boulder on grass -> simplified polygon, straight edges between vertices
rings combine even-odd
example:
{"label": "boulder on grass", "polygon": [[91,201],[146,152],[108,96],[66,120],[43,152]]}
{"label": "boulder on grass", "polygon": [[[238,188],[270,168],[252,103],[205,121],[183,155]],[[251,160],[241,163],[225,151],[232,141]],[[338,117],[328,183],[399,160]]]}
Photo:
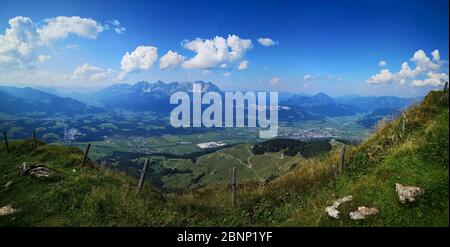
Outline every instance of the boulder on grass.
{"label": "boulder on grass", "polygon": [[358,210],[353,212],[350,212],[349,215],[351,219],[356,220],[360,220],[364,219],[368,216],[375,215],[379,213],[379,210],[375,208],[370,208],[363,206],[359,207],[358,206]]}
{"label": "boulder on grass", "polygon": [[23,162],[22,164],[18,166],[18,172],[23,176],[29,175],[32,176],[39,178],[43,178],[54,177],[58,174],[57,173],[51,169],[45,166],[38,163],[27,162]]}
{"label": "boulder on grass", "polygon": [[8,206],[1,207],[0,210],[0,216],[3,216],[15,213],[15,212],[19,211],[18,209],[14,209],[11,205],[6,205]]}
{"label": "boulder on grass", "polygon": [[351,201],[354,198],[350,195],[349,195],[334,201],[332,205],[327,207],[326,207],[325,211],[327,212],[328,216],[333,218],[338,219],[339,217],[339,213],[340,213],[338,209],[339,206],[344,203],[347,202]]}
{"label": "boulder on grass", "polygon": [[395,188],[399,198],[399,201],[404,204],[405,203],[410,202],[414,202],[419,195],[423,194],[423,190],[421,188],[412,186],[405,186],[401,184],[397,183],[396,184]]}

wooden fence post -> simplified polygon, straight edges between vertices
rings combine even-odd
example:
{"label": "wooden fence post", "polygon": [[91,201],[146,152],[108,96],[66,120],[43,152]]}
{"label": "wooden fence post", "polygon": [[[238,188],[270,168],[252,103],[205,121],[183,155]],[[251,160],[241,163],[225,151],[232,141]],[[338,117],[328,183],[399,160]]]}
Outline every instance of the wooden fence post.
{"label": "wooden fence post", "polygon": [[35,130],[33,130],[32,133],[33,142],[32,143],[33,148],[33,152],[36,152],[37,146],[36,137]]}
{"label": "wooden fence post", "polygon": [[447,95],[448,86],[448,82],[445,82],[444,88],[442,94],[441,95],[441,99],[445,98],[446,96],[447,98],[448,93]]}
{"label": "wooden fence post", "polygon": [[333,164],[332,168],[333,174],[335,179],[337,179],[339,175],[339,171],[337,165]]}
{"label": "wooden fence post", "polygon": [[340,172],[342,175],[345,169],[345,145],[342,149],[340,157]]}
{"label": "wooden fence post", "polygon": [[232,207],[235,208],[236,206],[236,192],[237,182],[236,173],[236,169],[234,166],[232,169],[232,178],[231,182],[232,188]]}
{"label": "wooden fence post", "polygon": [[91,144],[89,143],[86,149],[83,161],[82,163],[82,167],[84,166],[87,160],[89,151],[90,149]]}
{"label": "wooden fence post", "polygon": [[143,170],[142,168],[140,179],[138,185],[138,192],[139,192],[143,185],[145,179],[146,173],[149,163],[149,159],[146,159],[144,163]]}
{"label": "wooden fence post", "polygon": [[10,152],[7,138],[7,133],[5,132],[3,132],[4,139],[7,152],[9,153]]}

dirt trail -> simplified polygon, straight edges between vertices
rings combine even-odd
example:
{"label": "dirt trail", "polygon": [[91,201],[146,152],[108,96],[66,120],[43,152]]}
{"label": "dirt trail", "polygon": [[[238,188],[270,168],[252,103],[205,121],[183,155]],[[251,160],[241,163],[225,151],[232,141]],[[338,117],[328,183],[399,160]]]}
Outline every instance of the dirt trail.
{"label": "dirt trail", "polygon": [[253,154],[250,149],[246,145],[247,150],[249,153],[250,154],[248,158],[247,159],[247,164],[246,164],[241,160],[238,158],[228,154],[223,153],[219,151],[217,153],[219,156],[225,158],[229,160],[234,160],[238,161],[241,165],[245,166],[247,169],[251,169],[255,176],[259,181],[263,181],[264,179],[259,176],[253,168],[252,170],[252,165],[250,161],[250,159],[253,155]]}

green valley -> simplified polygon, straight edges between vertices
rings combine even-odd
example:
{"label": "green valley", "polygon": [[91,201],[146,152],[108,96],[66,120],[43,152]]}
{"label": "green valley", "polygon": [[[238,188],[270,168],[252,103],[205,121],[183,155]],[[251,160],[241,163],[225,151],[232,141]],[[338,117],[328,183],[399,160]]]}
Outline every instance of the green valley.
{"label": "green valley", "polygon": [[[136,190],[137,180],[119,171],[104,167],[90,159],[82,168],[83,151],[77,147],[40,142],[36,152],[32,152],[31,139],[9,141],[9,154],[4,144],[0,145],[0,168],[3,184],[0,194],[0,207],[8,206],[14,210],[11,214],[0,216],[0,225],[5,226],[449,226],[448,141],[448,91],[431,91],[422,103],[411,107],[396,119],[383,121],[377,124],[377,131],[359,145],[351,146],[335,141],[330,150],[307,158],[301,155],[284,155],[285,150],[255,154],[252,145],[248,142],[218,149],[194,158],[182,158],[152,157],[153,163],[150,167],[148,182],[140,192]],[[419,187],[421,192],[414,201],[402,203],[396,190],[397,184]],[[237,208],[231,207],[229,170],[232,166],[238,168]],[[31,173],[20,173],[24,162],[39,163],[44,170],[49,169],[53,175],[37,177]],[[350,195],[353,199],[339,207],[340,217],[336,219],[327,215],[325,209],[340,199]],[[353,220],[348,216],[359,207],[375,208],[377,213],[361,220]],[[346,145],[345,164],[342,170],[336,173],[342,149]],[[151,157],[145,154],[134,157],[136,173],[141,169],[144,157]],[[162,188],[157,187],[152,179],[161,181]],[[158,173],[156,178],[150,175]]]}

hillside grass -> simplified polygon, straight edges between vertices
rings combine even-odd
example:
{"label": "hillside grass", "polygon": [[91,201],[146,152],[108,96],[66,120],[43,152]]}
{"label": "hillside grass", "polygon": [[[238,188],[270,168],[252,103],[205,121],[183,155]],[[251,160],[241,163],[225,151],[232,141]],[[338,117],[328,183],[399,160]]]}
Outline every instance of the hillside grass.
{"label": "hillside grass", "polygon": [[[449,143],[448,128],[448,90],[443,98],[442,92],[436,91],[429,94],[420,105],[413,106],[399,118],[393,121],[379,124],[379,130],[364,143],[356,147],[347,146],[345,172],[335,179],[333,168],[339,161],[340,146],[335,146],[331,152],[312,159],[304,159],[295,169],[269,182],[241,182],[238,186],[238,208],[230,208],[231,198],[229,184],[219,184],[211,188],[196,189],[182,193],[162,194],[147,184],[138,194],[136,190],[136,180],[121,174],[97,167],[91,163],[86,167],[79,167],[84,154],[81,150],[71,147],[41,144],[36,153],[32,153],[30,140],[10,142],[11,153],[7,155],[4,145],[0,145],[0,169],[4,185],[8,180],[13,182],[8,189],[0,188],[0,207],[11,204],[14,208],[21,209],[18,213],[0,217],[0,226],[448,226],[449,213],[448,154]],[[48,180],[18,175],[16,166],[25,161],[39,162],[62,174],[59,178]],[[415,203],[401,204],[395,191],[395,183],[422,187],[425,192]],[[353,201],[340,206],[341,215],[340,219],[330,219],[325,212],[325,207],[331,205],[334,200],[347,195],[353,195]],[[378,215],[359,221],[349,220],[348,214],[359,206],[376,207],[380,211]],[[244,153],[234,155],[245,158]]]}

